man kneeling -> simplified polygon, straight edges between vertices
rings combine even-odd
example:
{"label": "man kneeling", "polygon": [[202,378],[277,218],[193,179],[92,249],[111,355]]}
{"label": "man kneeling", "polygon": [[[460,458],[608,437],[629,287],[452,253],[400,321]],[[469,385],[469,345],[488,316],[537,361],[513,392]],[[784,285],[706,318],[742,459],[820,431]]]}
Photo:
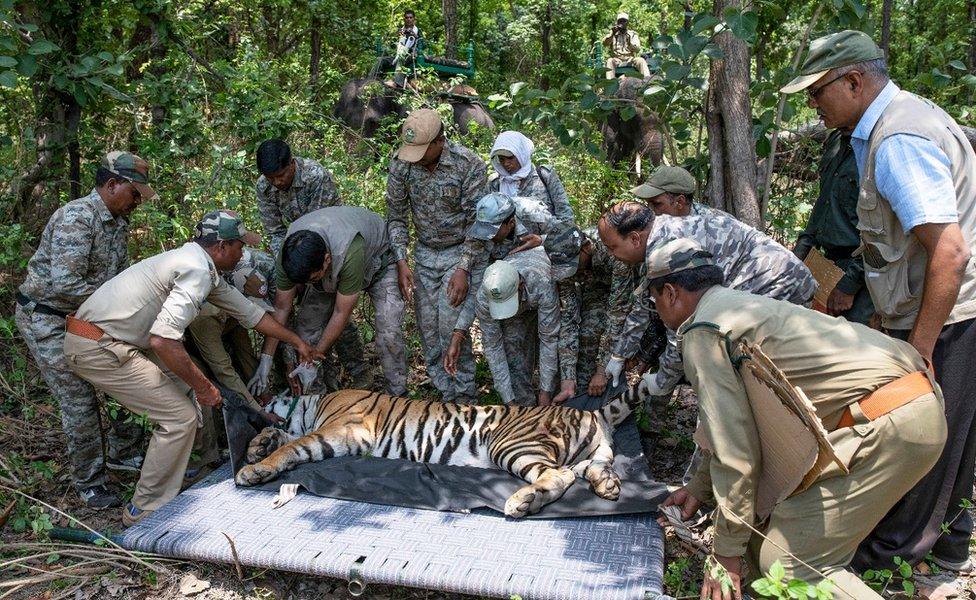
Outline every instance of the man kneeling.
{"label": "man kneeling", "polygon": [[[826,575],[837,588],[856,598],[880,597],[847,568],[858,545],[889,510],[937,461],[947,436],[941,391],[931,384],[924,359],[910,345],[866,327],[785,302],[722,287],[722,273],[709,254],[691,240],[677,239],[648,254],[647,285],[665,325],[678,331],[685,360],[685,372],[699,398],[700,438],[708,451],[694,478],[663,503],[680,507],[683,519],[690,518],[703,503],[716,505],[713,556],[730,574],[735,590],[722,592],[722,583],[713,570],[706,569],[701,597],[741,597],[742,559],[749,559],[754,575],[778,561],[786,568],[786,575],[815,583],[822,577],[804,564]],[[736,366],[740,341],[759,346],[792,385],[805,392],[848,474],[831,463],[808,488],[794,493],[772,508],[767,520],[757,513],[757,494],[763,463],[760,435],[747,392]]]}

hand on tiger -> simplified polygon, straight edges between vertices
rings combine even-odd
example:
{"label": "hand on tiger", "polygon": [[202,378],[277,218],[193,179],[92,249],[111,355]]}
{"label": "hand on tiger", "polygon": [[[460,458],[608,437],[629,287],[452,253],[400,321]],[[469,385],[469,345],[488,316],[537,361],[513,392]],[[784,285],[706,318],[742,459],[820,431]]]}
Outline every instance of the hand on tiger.
{"label": "hand on tiger", "polygon": [[260,359],[259,364],[253,376],[248,382],[247,386],[252,395],[258,396],[263,394],[269,389],[269,378],[272,367],[273,357],[267,354],[262,353]]}
{"label": "hand on tiger", "polygon": [[670,394],[671,390],[667,390],[658,383],[657,371],[650,373],[644,373],[641,377],[641,381],[638,387],[639,394],[651,396],[662,396]]}
{"label": "hand on tiger", "polygon": [[551,393],[544,390],[540,390],[538,397],[538,406],[543,407],[551,406],[552,402]]}
{"label": "hand on tiger", "polygon": [[460,355],[461,347],[465,337],[465,333],[461,331],[454,331],[448,348],[444,355],[443,363],[443,367],[446,373],[452,377],[456,376],[457,370],[457,363]]}
{"label": "hand on tiger", "polygon": [[286,379],[292,396],[298,396],[302,394],[301,386],[298,378],[291,375],[296,365],[294,362],[286,362],[285,367]]}
{"label": "hand on tiger", "polygon": [[280,423],[284,423],[284,419],[275,413],[272,412],[262,411],[262,415],[271,425],[275,425]]}
{"label": "hand on tiger", "polygon": [[574,397],[576,393],[576,381],[571,379],[561,380],[561,385],[559,393],[552,399],[552,404],[559,405]]}
{"label": "hand on tiger", "polygon": [[311,363],[301,363],[289,373],[289,377],[297,378],[300,383],[300,390],[302,393],[311,386],[317,376],[318,370],[316,365]]}

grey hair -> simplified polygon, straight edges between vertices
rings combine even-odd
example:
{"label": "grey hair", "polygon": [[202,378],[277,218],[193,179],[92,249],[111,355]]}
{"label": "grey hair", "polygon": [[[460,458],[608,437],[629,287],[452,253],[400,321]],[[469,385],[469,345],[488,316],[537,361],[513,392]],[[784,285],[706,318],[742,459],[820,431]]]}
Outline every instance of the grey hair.
{"label": "grey hair", "polygon": [[615,205],[602,216],[610,226],[614,228],[619,236],[624,236],[633,231],[641,231],[652,225],[654,218],[654,213],[647,205],[633,201],[624,201]]}
{"label": "grey hair", "polygon": [[857,71],[871,78],[886,82],[889,78],[889,73],[886,59],[882,57],[877,59],[856,63],[842,67],[839,67],[833,70],[835,78],[853,71]]}

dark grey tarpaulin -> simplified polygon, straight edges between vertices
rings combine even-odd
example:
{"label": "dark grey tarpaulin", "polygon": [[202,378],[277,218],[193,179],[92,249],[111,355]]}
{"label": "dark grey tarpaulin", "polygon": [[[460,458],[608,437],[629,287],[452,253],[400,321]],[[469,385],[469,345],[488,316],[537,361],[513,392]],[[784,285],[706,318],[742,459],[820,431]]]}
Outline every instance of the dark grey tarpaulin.
{"label": "dark grey tarpaulin", "polygon": [[[465,512],[479,508],[489,508],[502,513],[508,497],[525,484],[523,480],[501,470],[419,463],[404,460],[366,457],[339,457],[300,466],[256,488],[275,491],[284,483],[298,484],[305,490],[316,495],[347,500],[442,511]],[[615,468],[621,479],[621,495],[616,502],[601,499],[594,494],[585,480],[579,479],[561,498],[530,518],[551,518],[653,512],[667,494],[667,486],[653,480],[643,453],[635,423],[630,416],[617,430],[614,437]],[[266,423],[243,403],[225,402],[225,417],[234,470],[244,464],[243,457],[248,443]],[[590,410],[602,405],[603,399],[583,396],[571,400],[570,406]]]}

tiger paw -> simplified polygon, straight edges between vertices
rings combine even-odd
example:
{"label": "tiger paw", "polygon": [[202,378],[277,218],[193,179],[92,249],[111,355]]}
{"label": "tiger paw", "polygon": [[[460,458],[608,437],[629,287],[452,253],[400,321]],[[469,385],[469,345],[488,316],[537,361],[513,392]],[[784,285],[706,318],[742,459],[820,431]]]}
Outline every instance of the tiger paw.
{"label": "tiger paw", "polygon": [[504,509],[505,515],[514,518],[520,518],[538,512],[544,504],[542,494],[532,485],[528,485],[516,491],[506,502]]}
{"label": "tiger paw", "polygon": [[255,464],[246,465],[240,469],[235,477],[235,481],[238,485],[245,486],[253,486],[273,479],[277,474],[274,469],[259,463]]}
{"label": "tiger paw", "polygon": [[601,471],[598,477],[592,481],[593,492],[603,499],[614,501],[618,500],[620,493],[620,481],[619,477],[612,466],[606,466]]}
{"label": "tiger paw", "polygon": [[247,462],[252,464],[260,461],[268,456],[287,441],[287,436],[279,429],[272,427],[267,427],[252,439],[248,446],[246,457]]}

